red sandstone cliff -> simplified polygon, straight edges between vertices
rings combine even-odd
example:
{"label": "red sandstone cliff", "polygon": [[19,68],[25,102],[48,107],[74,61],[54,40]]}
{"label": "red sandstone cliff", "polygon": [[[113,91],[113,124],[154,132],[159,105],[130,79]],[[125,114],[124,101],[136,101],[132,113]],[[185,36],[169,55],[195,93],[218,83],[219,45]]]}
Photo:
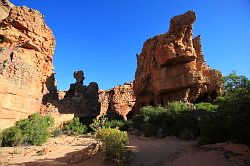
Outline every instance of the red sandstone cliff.
{"label": "red sandstone cliff", "polygon": [[1,14],[0,21],[0,97],[0,129],[13,125],[15,121],[24,118],[33,113],[40,111],[41,103],[44,95],[50,92],[52,93],[56,92],[55,82],[53,72],[54,74],[52,62],[55,44],[54,36],[44,21],[43,15],[38,12],[38,11],[30,9],[26,7],[15,7],[12,5],[8,5],[1,0],[0,7]]}
{"label": "red sandstone cliff", "polygon": [[200,43],[200,36],[193,39],[193,24],[197,18],[193,11],[188,11],[187,13],[172,18],[170,24],[170,28],[168,32],[164,34],[156,36],[147,40],[144,44],[141,54],[137,58],[137,68],[134,83],[134,90],[137,102],[137,107],[141,107],[145,105],[165,105],[168,101],[179,100],[192,102],[212,100],[220,93],[221,83],[220,81],[222,74],[216,70],[211,69],[205,62]]}

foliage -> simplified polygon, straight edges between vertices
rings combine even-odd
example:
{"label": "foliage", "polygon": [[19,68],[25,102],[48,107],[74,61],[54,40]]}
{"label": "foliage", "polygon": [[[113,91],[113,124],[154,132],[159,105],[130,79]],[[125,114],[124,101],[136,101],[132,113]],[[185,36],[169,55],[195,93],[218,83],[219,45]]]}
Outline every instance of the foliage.
{"label": "foliage", "polygon": [[130,154],[128,149],[126,146],[128,143],[128,137],[127,132],[123,131],[121,131],[117,128],[111,129],[113,128],[102,128],[97,131],[96,138],[102,143],[105,156],[105,159],[109,161],[113,161],[118,163],[119,164],[123,164],[127,162],[129,158],[129,154]]}
{"label": "foliage", "polygon": [[211,104],[211,103],[202,102],[200,103],[195,104],[195,108],[198,110],[211,111],[217,111],[218,105]]}
{"label": "foliage", "polygon": [[[160,106],[158,107],[146,106],[148,107],[143,107],[141,110],[141,116],[142,122],[140,127],[144,133],[145,136],[157,136],[161,137],[163,133],[163,127],[164,129],[166,125],[171,124],[172,120],[172,119],[171,115],[169,115],[165,108]],[[171,123],[166,123],[169,122]]]}
{"label": "foliage", "polygon": [[95,132],[96,132],[101,129],[106,128],[108,128],[108,123],[107,125],[108,118],[104,116],[102,116],[98,118],[93,120],[93,123],[89,125],[90,128]]}
{"label": "foliage", "polygon": [[44,117],[37,113],[36,113],[29,116],[28,119],[21,120],[16,122],[16,125],[10,128],[6,129],[2,132],[2,139],[1,137],[2,142],[2,146],[18,146],[24,143],[30,144],[33,145],[40,145],[44,143],[50,136],[50,132],[49,132],[48,128],[53,126],[54,122],[53,118],[49,117],[51,116],[46,116]]}
{"label": "foliage", "polygon": [[108,111],[107,115],[105,116],[109,119],[107,120],[123,120],[123,117],[116,112],[112,111]]}
{"label": "foliage", "polygon": [[[149,106],[145,107],[142,108],[139,115],[137,115],[132,119],[134,128],[136,128],[143,131],[144,135],[146,136],[150,136],[163,137],[169,135],[181,136],[185,139],[191,139],[196,137],[198,133],[197,124],[197,119],[195,119],[190,111],[186,111],[186,107],[178,107],[181,105],[185,105],[183,104],[176,104],[177,102],[173,103],[175,104],[170,103],[168,104],[172,107],[171,108],[167,107],[167,109],[163,107],[160,106],[156,107]],[[173,107],[171,106],[176,106],[174,105],[178,105],[177,107]],[[178,112],[177,109],[172,109],[174,108],[178,108]]]}
{"label": "foliage", "polygon": [[15,126],[13,127],[11,127],[3,131],[2,134],[1,142],[2,146],[7,147],[19,146],[20,145],[26,140],[25,136],[23,135],[21,130]]}
{"label": "foliage", "polygon": [[86,133],[87,129],[87,126],[83,125],[79,120],[79,118],[75,118],[71,120],[65,124],[64,124],[63,128],[63,132],[68,135],[80,135]]}
{"label": "foliage", "polygon": [[168,103],[167,107],[169,109],[167,110],[173,111],[178,113],[179,112],[189,111],[190,109],[187,103],[176,101],[175,101]]}
{"label": "foliage", "polygon": [[194,117],[193,117],[191,112],[190,111],[188,112],[182,112],[176,115],[175,116],[174,118],[173,133],[172,132],[173,135],[181,137],[183,139],[193,139],[197,137],[199,133],[198,124],[199,119],[197,119]]}
{"label": "foliage", "polygon": [[110,120],[106,122],[106,125],[110,128],[116,128],[123,129],[125,125],[125,121],[121,120]]}
{"label": "foliage", "polygon": [[55,138],[56,137],[62,136],[63,134],[63,130],[61,128],[57,128],[55,129],[51,132],[51,136]]}
{"label": "foliage", "polygon": [[236,91],[234,90],[241,89],[245,89],[250,87],[250,82],[247,77],[243,76],[238,76],[236,72],[237,71],[232,71],[232,73],[231,73],[227,76],[223,77],[223,82],[224,90],[226,94],[230,93],[234,93]]}
{"label": "foliage", "polygon": [[212,143],[226,141],[232,141],[242,143],[250,143],[250,120],[249,122],[250,116],[250,80],[243,76],[239,76],[234,72],[228,76],[224,77],[224,91],[225,91],[224,95],[220,97],[217,101],[218,105],[218,116],[211,119],[206,120],[202,122],[201,127],[201,137],[204,142]]}

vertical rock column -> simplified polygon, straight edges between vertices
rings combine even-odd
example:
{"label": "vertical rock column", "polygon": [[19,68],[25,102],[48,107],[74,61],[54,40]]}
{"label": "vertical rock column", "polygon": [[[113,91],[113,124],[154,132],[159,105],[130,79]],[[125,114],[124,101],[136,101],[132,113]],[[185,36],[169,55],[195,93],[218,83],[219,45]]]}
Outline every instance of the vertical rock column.
{"label": "vertical rock column", "polygon": [[136,104],[137,110],[146,105],[166,105],[169,101],[179,100],[187,102],[210,101],[214,99],[220,92],[221,88],[221,74],[219,71],[211,69],[205,62],[201,49],[200,36],[193,38],[193,25],[196,20],[196,15],[193,11],[189,11],[181,15],[173,17],[170,22],[170,28],[168,32],[149,39],[145,42],[141,53],[137,58],[137,69],[135,75],[134,86],[134,90],[136,97]]}

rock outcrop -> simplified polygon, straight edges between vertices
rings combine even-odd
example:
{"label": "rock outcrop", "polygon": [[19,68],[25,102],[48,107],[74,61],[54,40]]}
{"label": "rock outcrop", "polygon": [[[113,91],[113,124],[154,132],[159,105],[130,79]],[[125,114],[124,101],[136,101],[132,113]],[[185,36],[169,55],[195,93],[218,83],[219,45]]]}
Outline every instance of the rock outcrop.
{"label": "rock outcrop", "polygon": [[125,83],[124,85],[120,85],[115,87],[111,89],[106,91],[100,90],[99,93],[99,101],[101,104],[101,106],[100,115],[104,115],[108,113],[108,111],[112,111],[117,113],[123,117],[126,121],[128,113],[132,111],[135,104],[136,100],[133,89],[133,83]]}
{"label": "rock outcrop", "polygon": [[14,6],[6,0],[0,0],[0,10],[1,14],[0,19],[0,129],[8,127],[14,124],[18,120],[26,117],[35,112],[39,112],[44,95],[56,93],[53,64],[52,62],[55,44],[54,36],[51,31],[45,23],[43,15],[38,12],[38,11],[30,9],[26,7],[16,7]]}
{"label": "rock outcrop", "polygon": [[58,98],[53,100],[50,99],[44,106],[43,111],[44,113],[49,114],[52,112],[63,114],[74,114],[75,117],[84,118],[95,118],[99,115],[100,111],[100,104],[98,100],[99,98],[98,93],[99,87],[98,89],[98,84],[94,82],[92,82],[87,86],[83,84],[84,79],[85,79],[83,71],[75,71],[73,75],[76,80],[76,82],[70,85],[70,89],[68,91],[64,92],[58,92]]}
{"label": "rock outcrop", "polygon": [[134,90],[137,102],[136,107],[141,107],[145,105],[166,105],[169,101],[178,100],[190,102],[207,101],[213,100],[220,92],[221,88],[221,79],[222,75],[219,71],[211,69],[205,62],[203,54],[201,49],[200,36],[193,38],[192,26],[196,19],[196,14],[192,11],[188,11],[187,13],[172,18],[170,24],[170,28],[168,32],[164,34],[156,36],[147,40],[144,44],[141,54],[137,58],[137,68],[134,83]]}

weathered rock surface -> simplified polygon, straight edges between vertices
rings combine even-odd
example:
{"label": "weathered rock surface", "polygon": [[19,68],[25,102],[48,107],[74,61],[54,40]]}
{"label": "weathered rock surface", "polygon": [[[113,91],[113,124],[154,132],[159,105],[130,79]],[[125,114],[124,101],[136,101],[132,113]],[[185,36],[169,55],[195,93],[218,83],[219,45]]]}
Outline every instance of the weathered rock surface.
{"label": "weathered rock surface", "polygon": [[209,101],[215,98],[220,93],[221,85],[220,79],[222,75],[219,71],[211,69],[205,62],[200,43],[200,36],[193,39],[193,33],[192,28],[196,18],[194,11],[188,11],[187,13],[172,18],[170,24],[170,28],[168,32],[164,34],[156,36],[147,40],[144,44],[141,54],[137,58],[137,68],[134,83],[134,90],[137,102],[137,107],[141,107],[145,105],[164,105],[173,100],[179,100],[191,102],[202,101]]}
{"label": "weathered rock surface", "polygon": [[55,82],[53,73],[54,71],[52,62],[55,44],[54,36],[51,31],[45,23],[42,15],[38,11],[30,9],[26,7],[15,7],[6,0],[1,0],[0,7],[1,16],[0,17],[0,129],[13,125],[15,121],[26,117],[35,112],[39,112],[43,98],[43,96],[49,93],[51,94],[56,92]]}
{"label": "weathered rock surface", "polygon": [[85,79],[83,71],[75,71],[73,75],[76,80],[76,82],[70,85],[70,89],[68,91],[64,92],[58,92],[58,98],[53,100],[47,100],[47,102],[44,106],[43,111],[47,114],[49,114],[49,112],[58,112],[61,114],[74,114],[75,117],[86,118],[95,118],[99,115],[100,111],[100,104],[98,100],[99,98],[98,93],[99,87],[98,89],[98,84],[94,82],[91,82],[88,86],[84,85],[83,84],[84,79]]}
{"label": "weathered rock surface", "polygon": [[132,111],[135,104],[136,100],[133,89],[133,83],[125,83],[124,85],[120,85],[115,87],[111,89],[106,91],[100,90],[99,93],[99,101],[101,104],[100,116],[101,115],[103,115],[107,114],[108,111],[112,111],[117,113],[123,117],[126,121],[128,113]]}

